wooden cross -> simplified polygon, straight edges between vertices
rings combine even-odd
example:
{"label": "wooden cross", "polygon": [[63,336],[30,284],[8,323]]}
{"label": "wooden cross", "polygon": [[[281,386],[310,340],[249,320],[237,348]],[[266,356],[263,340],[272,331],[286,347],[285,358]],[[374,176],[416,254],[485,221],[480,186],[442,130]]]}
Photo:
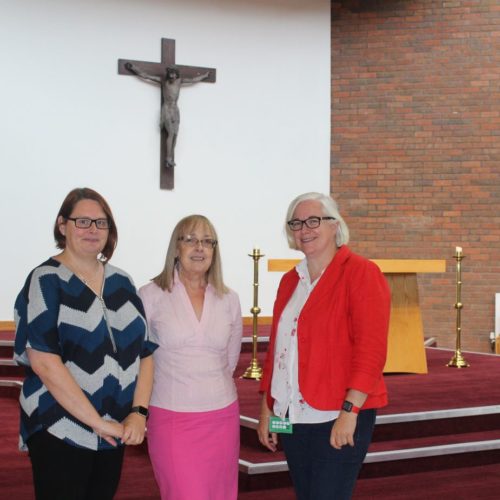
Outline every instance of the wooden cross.
{"label": "wooden cross", "polygon": [[[216,70],[213,68],[208,68],[179,65],[175,65],[175,40],[162,38],[161,41],[161,62],[159,63],[121,59],[118,60],[118,73],[124,75],[131,75],[136,76],[138,75],[125,66],[131,64],[138,70],[158,78],[165,78],[166,68],[173,65],[179,72],[181,78],[189,79],[196,78],[200,75],[208,72],[208,76],[201,81],[210,83],[216,82]],[[160,171],[160,188],[172,190],[174,186],[174,167],[166,167],[167,151],[167,134],[163,126],[161,132]],[[162,91],[161,100],[162,108],[164,103],[164,97]]]}

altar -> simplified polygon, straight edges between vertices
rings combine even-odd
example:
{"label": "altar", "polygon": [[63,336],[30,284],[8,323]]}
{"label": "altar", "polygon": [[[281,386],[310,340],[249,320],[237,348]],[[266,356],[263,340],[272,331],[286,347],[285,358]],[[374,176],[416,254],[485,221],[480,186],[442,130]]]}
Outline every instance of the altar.
{"label": "altar", "polygon": [[[446,260],[392,259],[371,259],[385,275],[391,290],[391,312],[389,330],[387,358],[384,373],[413,373],[424,374],[428,372],[424,344],[424,336],[418,291],[417,273],[443,273],[446,269]],[[268,259],[268,272],[286,272],[298,263],[299,259]]]}

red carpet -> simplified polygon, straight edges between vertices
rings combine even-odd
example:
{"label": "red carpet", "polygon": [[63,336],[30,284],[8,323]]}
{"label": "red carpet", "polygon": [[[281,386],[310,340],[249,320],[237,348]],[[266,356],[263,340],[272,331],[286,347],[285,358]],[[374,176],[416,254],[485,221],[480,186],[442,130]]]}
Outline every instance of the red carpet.
{"label": "red carpet", "polygon": [[[386,375],[391,404],[379,413],[384,418],[412,412],[425,412],[490,407],[490,413],[450,419],[445,417],[425,422],[407,422],[378,425],[370,452],[397,448],[405,441],[430,446],[438,435],[441,442],[452,442],[462,435],[474,440],[500,438],[500,406],[495,410],[494,405],[500,405],[500,357],[491,355],[464,353],[472,367],[465,369],[452,369],[445,366],[453,353],[445,350],[427,349],[429,375]],[[353,499],[411,500],[451,498],[458,499],[500,499],[500,458],[494,451],[487,453],[464,453],[449,457],[435,457],[430,461],[426,459],[399,460],[396,470],[383,463],[365,464]],[[0,419],[2,431],[0,435],[0,490],[2,498],[33,499],[29,460],[27,454],[17,451],[18,404],[14,396],[17,390],[3,388],[0,392]],[[145,446],[128,448],[120,488],[116,499],[145,500],[159,498]],[[294,496],[285,471],[272,483],[273,476],[268,474],[266,488],[253,491],[240,491],[239,500],[292,500]],[[259,399],[257,381],[237,379],[237,384],[240,396],[242,414],[252,418],[257,418]],[[256,444],[254,430],[242,428],[242,449],[250,450],[252,460],[260,460],[264,455],[267,461],[277,459]],[[237,374],[241,374],[250,363],[250,354],[243,351]]]}
{"label": "red carpet", "polygon": [[[471,367],[459,369],[446,367],[453,354],[451,351],[434,348],[426,348],[429,374],[425,375],[401,374],[389,374],[385,375],[389,396],[389,405],[379,411],[380,415],[482,406],[500,404],[500,383],[494,383],[494,376],[500,376],[500,356],[484,354],[468,353],[463,354]],[[257,418],[259,409],[258,403],[259,397],[257,390],[258,384],[254,381],[238,379],[237,383],[240,396],[241,414]],[[243,353],[237,371],[237,375],[241,374],[250,362],[251,354]],[[260,353],[259,360],[263,364],[264,353]]]}

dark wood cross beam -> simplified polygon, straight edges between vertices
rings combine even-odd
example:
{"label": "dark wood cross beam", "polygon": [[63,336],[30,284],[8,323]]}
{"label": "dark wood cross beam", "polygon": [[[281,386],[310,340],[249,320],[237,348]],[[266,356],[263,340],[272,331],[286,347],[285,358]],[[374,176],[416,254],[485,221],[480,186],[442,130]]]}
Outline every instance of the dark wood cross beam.
{"label": "dark wood cross beam", "polygon": [[[216,70],[213,68],[209,68],[179,65],[175,65],[175,40],[162,38],[161,41],[161,61],[160,63],[120,59],[118,61],[118,73],[122,75],[129,75],[138,76],[131,70],[127,69],[128,63],[132,64],[134,68],[144,73],[154,77],[164,79],[166,74],[166,68],[173,65],[179,71],[181,79],[186,79],[187,83],[191,79],[196,78],[205,73],[209,75],[201,81],[214,83],[216,80]],[[161,127],[160,175],[160,188],[172,190],[174,186],[174,167],[166,167],[167,153],[167,134],[165,128]],[[164,102],[164,97],[162,91],[161,100],[162,109]]]}

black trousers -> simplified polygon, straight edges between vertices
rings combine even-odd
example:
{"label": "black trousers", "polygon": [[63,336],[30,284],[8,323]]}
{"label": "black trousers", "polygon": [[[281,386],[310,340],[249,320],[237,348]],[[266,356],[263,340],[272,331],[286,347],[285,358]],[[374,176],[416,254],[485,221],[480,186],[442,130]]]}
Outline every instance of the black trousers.
{"label": "black trousers", "polygon": [[72,446],[44,431],[40,431],[29,438],[27,444],[31,461],[36,500],[112,500],[118,487],[122,467],[124,452],[124,446],[117,447],[116,449],[95,451]]}
{"label": "black trousers", "polygon": [[293,424],[293,434],[280,434],[281,440],[288,464],[291,477],[298,500],[349,500],[352,496],[356,480],[370,444],[375,422],[376,410],[361,410],[358,416],[357,425],[354,435],[355,446],[343,446],[340,451],[330,446],[330,434],[334,421],[316,424]]}

